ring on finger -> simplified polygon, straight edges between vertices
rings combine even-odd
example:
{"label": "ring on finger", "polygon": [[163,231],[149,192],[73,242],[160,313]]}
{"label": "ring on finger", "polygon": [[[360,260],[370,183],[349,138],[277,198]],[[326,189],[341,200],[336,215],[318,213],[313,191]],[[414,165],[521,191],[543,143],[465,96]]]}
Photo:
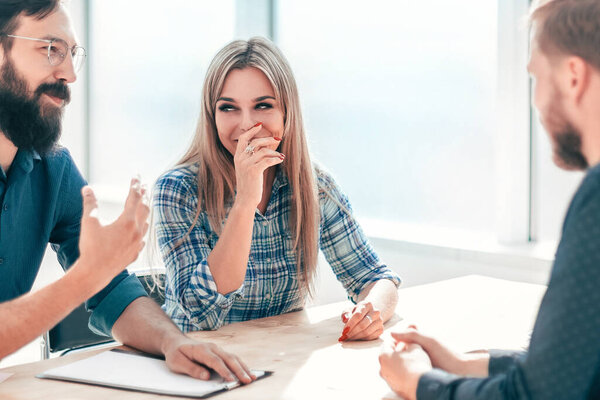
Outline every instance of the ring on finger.
{"label": "ring on finger", "polygon": [[372,318],[368,315],[366,315],[366,317],[369,321],[369,324],[372,324],[373,323]]}
{"label": "ring on finger", "polygon": [[255,152],[255,146],[249,145],[245,148],[244,152],[248,154],[253,155]]}

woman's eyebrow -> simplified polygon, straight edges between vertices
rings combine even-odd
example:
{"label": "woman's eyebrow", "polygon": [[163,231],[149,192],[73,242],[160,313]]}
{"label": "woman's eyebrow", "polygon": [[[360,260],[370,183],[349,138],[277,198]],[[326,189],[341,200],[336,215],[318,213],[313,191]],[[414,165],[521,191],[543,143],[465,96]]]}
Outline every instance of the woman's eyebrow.
{"label": "woman's eyebrow", "polygon": [[269,99],[276,100],[275,97],[268,95],[266,96],[262,96],[255,99],[254,100],[255,102],[259,102],[265,100],[265,99]]}

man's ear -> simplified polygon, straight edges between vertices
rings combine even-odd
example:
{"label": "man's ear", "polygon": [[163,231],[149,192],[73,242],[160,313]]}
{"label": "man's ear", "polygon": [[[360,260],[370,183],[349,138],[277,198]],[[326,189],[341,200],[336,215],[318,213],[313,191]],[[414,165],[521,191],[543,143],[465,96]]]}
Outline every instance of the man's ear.
{"label": "man's ear", "polygon": [[576,104],[580,103],[590,84],[590,79],[591,69],[587,62],[581,58],[576,56],[571,56],[566,59],[565,72],[565,78],[563,82],[565,85],[565,92]]}

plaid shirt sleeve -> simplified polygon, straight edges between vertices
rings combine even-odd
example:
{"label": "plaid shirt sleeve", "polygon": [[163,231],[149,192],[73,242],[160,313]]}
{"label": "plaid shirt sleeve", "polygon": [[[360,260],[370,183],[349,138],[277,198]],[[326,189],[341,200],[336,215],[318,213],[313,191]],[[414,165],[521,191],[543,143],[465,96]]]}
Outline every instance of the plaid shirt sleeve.
{"label": "plaid shirt sleeve", "polygon": [[[219,293],[207,262],[207,258],[217,238],[210,228],[205,213],[201,214],[195,226],[187,236],[186,235],[195,218],[198,198],[194,172],[188,168],[180,168],[167,173],[157,180],[153,196],[154,226],[160,253],[166,267],[167,290],[165,302],[166,311],[183,331],[202,329],[217,329],[221,327],[236,298],[242,297],[243,285],[233,292],[223,295]],[[174,313],[185,317],[174,317]]]}
{"label": "plaid shirt sleeve", "polygon": [[337,277],[347,291],[349,299],[356,304],[359,295],[368,284],[383,279],[391,280],[398,288],[401,282],[401,278],[386,265],[382,263],[370,244],[358,223],[353,217],[351,206],[348,199],[342,192],[331,176],[317,169],[317,178],[319,190],[319,198],[321,210],[321,220],[320,243],[321,249]]}

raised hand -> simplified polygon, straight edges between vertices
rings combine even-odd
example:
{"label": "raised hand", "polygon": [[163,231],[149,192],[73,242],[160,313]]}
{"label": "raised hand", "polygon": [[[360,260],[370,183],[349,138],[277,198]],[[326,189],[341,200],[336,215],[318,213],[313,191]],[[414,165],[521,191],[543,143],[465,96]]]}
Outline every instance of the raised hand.
{"label": "raised hand", "polygon": [[263,190],[264,171],[270,167],[282,163],[286,156],[274,150],[278,147],[281,138],[267,137],[255,138],[263,128],[260,122],[239,137],[237,147],[234,156],[234,162],[236,174],[236,191],[237,189],[236,201],[255,209],[261,201]]}
{"label": "raised hand", "polygon": [[81,230],[79,242],[80,254],[79,262],[77,267],[86,268],[88,276],[94,281],[98,290],[105,286],[120,272],[136,259],[144,246],[143,238],[148,228],[147,218],[149,214],[149,208],[144,200],[145,190],[141,188],[139,180],[132,179],[129,194],[127,198],[124,210],[115,222],[104,226],[99,220],[97,214],[97,201],[92,189],[86,186],[82,189],[83,203],[83,214],[81,222]]}

